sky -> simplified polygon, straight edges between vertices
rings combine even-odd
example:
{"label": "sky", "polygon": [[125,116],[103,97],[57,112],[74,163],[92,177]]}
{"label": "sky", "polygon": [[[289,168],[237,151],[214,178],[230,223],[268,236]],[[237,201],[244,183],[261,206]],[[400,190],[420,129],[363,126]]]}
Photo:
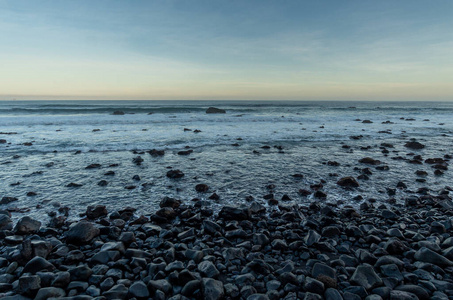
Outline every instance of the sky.
{"label": "sky", "polygon": [[420,100],[447,101],[453,100],[453,0],[424,1],[416,0],[382,1],[370,0],[278,1],[232,1],[112,0],[0,0],[0,100],[88,99],[185,100]]}

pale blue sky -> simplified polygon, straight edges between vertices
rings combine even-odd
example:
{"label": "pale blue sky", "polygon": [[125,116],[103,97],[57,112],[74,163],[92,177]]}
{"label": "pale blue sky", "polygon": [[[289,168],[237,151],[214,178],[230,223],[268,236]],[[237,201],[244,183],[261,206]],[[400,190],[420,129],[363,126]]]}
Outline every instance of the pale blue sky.
{"label": "pale blue sky", "polygon": [[136,1],[0,0],[0,99],[207,99],[370,100],[453,100],[453,0],[422,1],[417,0],[391,1],[337,1]]}

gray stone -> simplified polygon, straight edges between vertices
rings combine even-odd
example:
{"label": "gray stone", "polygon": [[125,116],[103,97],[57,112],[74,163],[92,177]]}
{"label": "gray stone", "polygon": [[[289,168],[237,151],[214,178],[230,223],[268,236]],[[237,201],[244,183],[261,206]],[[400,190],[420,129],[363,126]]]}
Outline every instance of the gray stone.
{"label": "gray stone", "polygon": [[309,231],[305,237],[304,240],[307,245],[307,246],[311,246],[316,243],[321,239],[321,235],[315,231],[313,230],[309,230]]}
{"label": "gray stone", "polygon": [[327,288],[324,294],[324,298],[327,300],[343,300],[343,298],[339,292],[339,291],[333,288]]}
{"label": "gray stone", "polygon": [[322,282],[310,277],[307,277],[305,280],[304,285],[304,289],[309,292],[321,295],[323,295],[325,290],[324,285]]}
{"label": "gray stone", "polygon": [[390,293],[390,300],[418,300],[418,297],[414,294],[408,292],[396,290],[392,290]]}
{"label": "gray stone", "polygon": [[394,256],[386,255],[387,256],[383,256],[378,259],[374,266],[375,268],[379,268],[380,266],[390,264],[396,264],[401,271],[404,265],[404,262]]}
{"label": "gray stone", "polygon": [[12,230],[13,226],[13,225],[12,221],[10,217],[4,214],[0,214],[0,230]]}
{"label": "gray stone", "polygon": [[362,264],[357,267],[355,271],[350,280],[352,284],[360,285],[361,286],[368,290],[369,290],[378,286],[382,285],[382,280],[376,273],[371,265],[367,264]]}
{"label": "gray stone", "polygon": [[13,231],[17,234],[27,234],[36,233],[40,228],[41,224],[42,223],[38,221],[31,218],[27,216],[25,216],[18,221]]}
{"label": "gray stone", "polygon": [[91,222],[86,221],[82,220],[84,221],[80,221],[72,226],[70,228],[66,233],[66,241],[69,243],[76,244],[76,245],[89,243],[94,238],[99,235],[100,231],[99,228],[95,227]]}
{"label": "gray stone", "polygon": [[327,226],[323,228],[322,232],[322,236],[327,237],[333,237],[338,236],[342,233],[341,232],[339,228],[335,226]]}
{"label": "gray stone", "polygon": [[208,278],[203,278],[202,281],[202,288],[203,298],[207,300],[215,300],[222,299],[224,296],[224,290],[223,283],[220,281],[214,279]]}
{"label": "gray stone", "polygon": [[411,293],[417,296],[419,300],[429,300],[430,298],[430,296],[428,292],[423,288],[419,286],[415,285],[403,285],[396,287],[395,290],[403,291]]}
{"label": "gray stone", "polygon": [[445,267],[452,266],[453,262],[441,255],[425,247],[423,247],[417,251],[414,256],[414,258],[418,261],[420,261],[430,263],[437,265],[441,267]]}
{"label": "gray stone", "polygon": [[224,287],[225,295],[231,297],[231,298],[235,298],[239,297],[240,293],[239,288],[235,285],[231,283],[228,283],[224,285]]}
{"label": "gray stone", "polygon": [[96,254],[91,258],[91,262],[97,264],[106,264],[111,261],[115,261],[119,259],[121,256],[119,251],[100,251],[100,252]]}
{"label": "gray stone", "polygon": [[128,289],[125,285],[121,284],[117,284],[107,291],[103,293],[103,297],[104,296],[108,299],[127,299]]}
{"label": "gray stone", "polygon": [[392,211],[387,209],[383,209],[381,213],[384,218],[386,219],[395,220],[398,218],[397,214]]}
{"label": "gray stone", "polygon": [[201,289],[201,281],[196,279],[195,279],[186,283],[181,291],[181,294],[188,297],[194,296],[193,295],[197,290]]}
{"label": "gray stone", "polygon": [[331,278],[336,279],[336,270],[322,263],[315,263],[314,267],[313,265],[312,273],[311,273],[313,278],[316,278],[321,275],[327,276]]}
{"label": "gray stone", "polygon": [[161,279],[157,280],[151,280],[147,285],[148,289],[151,293],[151,295],[157,291],[158,290],[162,291],[165,294],[169,294],[172,289],[172,287],[170,283],[166,280],[164,279]]}
{"label": "gray stone", "polygon": [[204,261],[198,264],[198,269],[203,276],[211,278],[216,278],[220,273],[214,264],[210,261]]}
{"label": "gray stone", "polygon": [[69,270],[69,272],[71,277],[71,281],[88,281],[89,277],[92,275],[93,271],[86,265],[81,265]]}
{"label": "gray stone", "polygon": [[23,276],[19,278],[19,289],[18,289],[20,294],[29,295],[34,295],[41,287],[41,278],[37,275],[32,275],[30,276]]}
{"label": "gray stone", "polygon": [[368,295],[365,299],[366,300],[381,300],[383,299],[380,295],[374,294],[370,294],[372,295]]}
{"label": "gray stone", "polygon": [[42,257],[37,256],[37,257],[32,258],[25,266],[23,270],[23,273],[28,273],[35,274],[36,272],[43,271],[51,271],[55,270],[55,266]]}
{"label": "gray stone", "polygon": [[253,294],[247,297],[247,300],[269,300],[269,297],[267,295],[263,294],[260,294],[256,293],[258,294]]}
{"label": "gray stone", "polygon": [[193,260],[195,263],[199,263],[203,258],[204,257],[204,253],[203,252],[198,250],[189,249],[185,251],[185,255],[189,260]]}
{"label": "gray stone", "polygon": [[89,285],[87,282],[81,281],[72,281],[68,284],[67,289],[68,290],[75,290],[79,293],[83,292],[87,289]]}
{"label": "gray stone", "polygon": [[129,288],[129,294],[134,297],[141,299],[142,298],[148,298],[149,296],[149,292],[147,287],[143,281],[135,281]]}
{"label": "gray stone", "polygon": [[260,233],[256,233],[252,235],[252,240],[253,244],[257,245],[264,246],[268,244],[269,244],[269,238],[264,234]]}
{"label": "gray stone", "polygon": [[113,287],[115,283],[113,279],[110,277],[108,277],[100,283],[100,288],[105,291],[106,290],[108,290]]}
{"label": "gray stone", "polygon": [[382,274],[383,274],[388,277],[393,277],[397,279],[399,280],[397,281],[402,281],[404,278],[400,271],[399,270],[398,266],[395,264],[390,264],[386,265],[381,265],[380,267]]}
{"label": "gray stone", "polygon": [[64,297],[66,294],[64,290],[60,288],[50,287],[40,288],[34,299],[35,300],[46,300],[50,298],[55,298]]}
{"label": "gray stone", "polygon": [[63,271],[65,272],[58,272],[57,275],[51,284],[51,286],[55,287],[66,288],[70,281],[70,274],[71,273]]}

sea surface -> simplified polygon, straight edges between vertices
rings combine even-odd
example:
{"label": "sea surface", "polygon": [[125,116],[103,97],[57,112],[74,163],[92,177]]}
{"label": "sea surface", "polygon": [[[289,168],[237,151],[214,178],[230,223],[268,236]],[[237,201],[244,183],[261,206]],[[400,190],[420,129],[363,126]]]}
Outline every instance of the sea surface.
{"label": "sea surface", "polygon": [[[87,205],[104,204],[110,211],[128,206],[137,207],[139,215],[155,212],[161,199],[166,196],[178,198],[189,204],[193,198],[202,199],[202,204],[215,210],[226,204],[245,204],[247,195],[267,206],[268,202],[262,197],[272,192],[277,200],[284,202],[292,201],[302,205],[315,201],[356,207],[366,200],[387,203],[391,197],[400,205],[408,195],[425,186],[435,192],[453,183],[451,170],[445,170],[442,176],[434,176],[432,165],[408,163],[416,155],[421,155],[423,159],[453,155],[453,102],[395,102],[225,101],[0,101],[0,138],[7,141],[0,144],[0,197],[15,197],[19,200],[5,205],[0,205],[0,209],[23,211],[36,218],[45,219],[50,211],[57,211],[59,206],[70,207],[69,218],[77,218]],[[369,180],[359,180],[360,187],[353,189],[340,188],[335,182],[342,176],[359,176],[367,166],[372,172]],[[327,197],[323,199],[300,195],[299,189],[314,191],[310,186],[322,183]],[[382,171],[358,162],[363,156],[380,160],[390,170]],[[412,150],[403,146],[413,138],[427,147],[420,150]],[[171,168],[180,170],[186,175],[178,180],[167,178],[166,174]],[[407,184],[408,191],[396,189],[396,195],[389,195],[388,189],[394,189],[400,180]],[[226,114],[205,114],[206,109],[211,106],[226,109]],[[208,193],[198,193],[194,187],[201,182],[209,186]],[[417,182],[416,170],[428,171],[425,182]],[[165,156],[154,157],[145,151],[153,149],[164,150]],[[138,155],[144,159],[140,166],[132,162]],[[178,155],[179,150],[194,150],[188,155]],[[101,168],[85,169],[89,164],[100,164]],[[214,192],[219,196],[219,200],[208,199]],[[80,187],[66,187],[71,182],[80,184]],[[100,180],[107,180],[107,186],[98,186]],[[340,166],[328,165],[327,161],[336,161]],[[114,111],[123,111],[125,115],[113,115]],[[281,201],[282,195],[287,195],[291,200]],[[20,217],[21,213],[15,212],[14,218]],[[291,176],[302,173],[303,178]],[[115,175],[104,175],[111,170]],[[141,180],[132,179],[137,174]],[[373,123],[362,123],[368,119]],[[31,197],[29,191],[37,194]]]}

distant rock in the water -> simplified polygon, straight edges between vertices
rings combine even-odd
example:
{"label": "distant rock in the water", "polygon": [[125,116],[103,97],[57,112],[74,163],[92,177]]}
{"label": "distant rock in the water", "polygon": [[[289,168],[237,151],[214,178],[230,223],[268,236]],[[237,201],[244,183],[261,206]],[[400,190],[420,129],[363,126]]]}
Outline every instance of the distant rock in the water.
{"label": "distant rock in the water", "polygon": [[123,115],[126,114],[122,111],[115,111],[114,110],[113,115]]}
{"label": "distant rock in the water", "polygon": [[207,114],[223,113],[227,113],[226,112],[225,110],[213,107],[209,107],[206,111]]}
{"label": "distant rock in the water", "polygon": [[415,141],[410,141],[412,142],[407,142],[404,146],[410,149],[418,150],[421,149],[422,149],[426,146],[420,143]]}

